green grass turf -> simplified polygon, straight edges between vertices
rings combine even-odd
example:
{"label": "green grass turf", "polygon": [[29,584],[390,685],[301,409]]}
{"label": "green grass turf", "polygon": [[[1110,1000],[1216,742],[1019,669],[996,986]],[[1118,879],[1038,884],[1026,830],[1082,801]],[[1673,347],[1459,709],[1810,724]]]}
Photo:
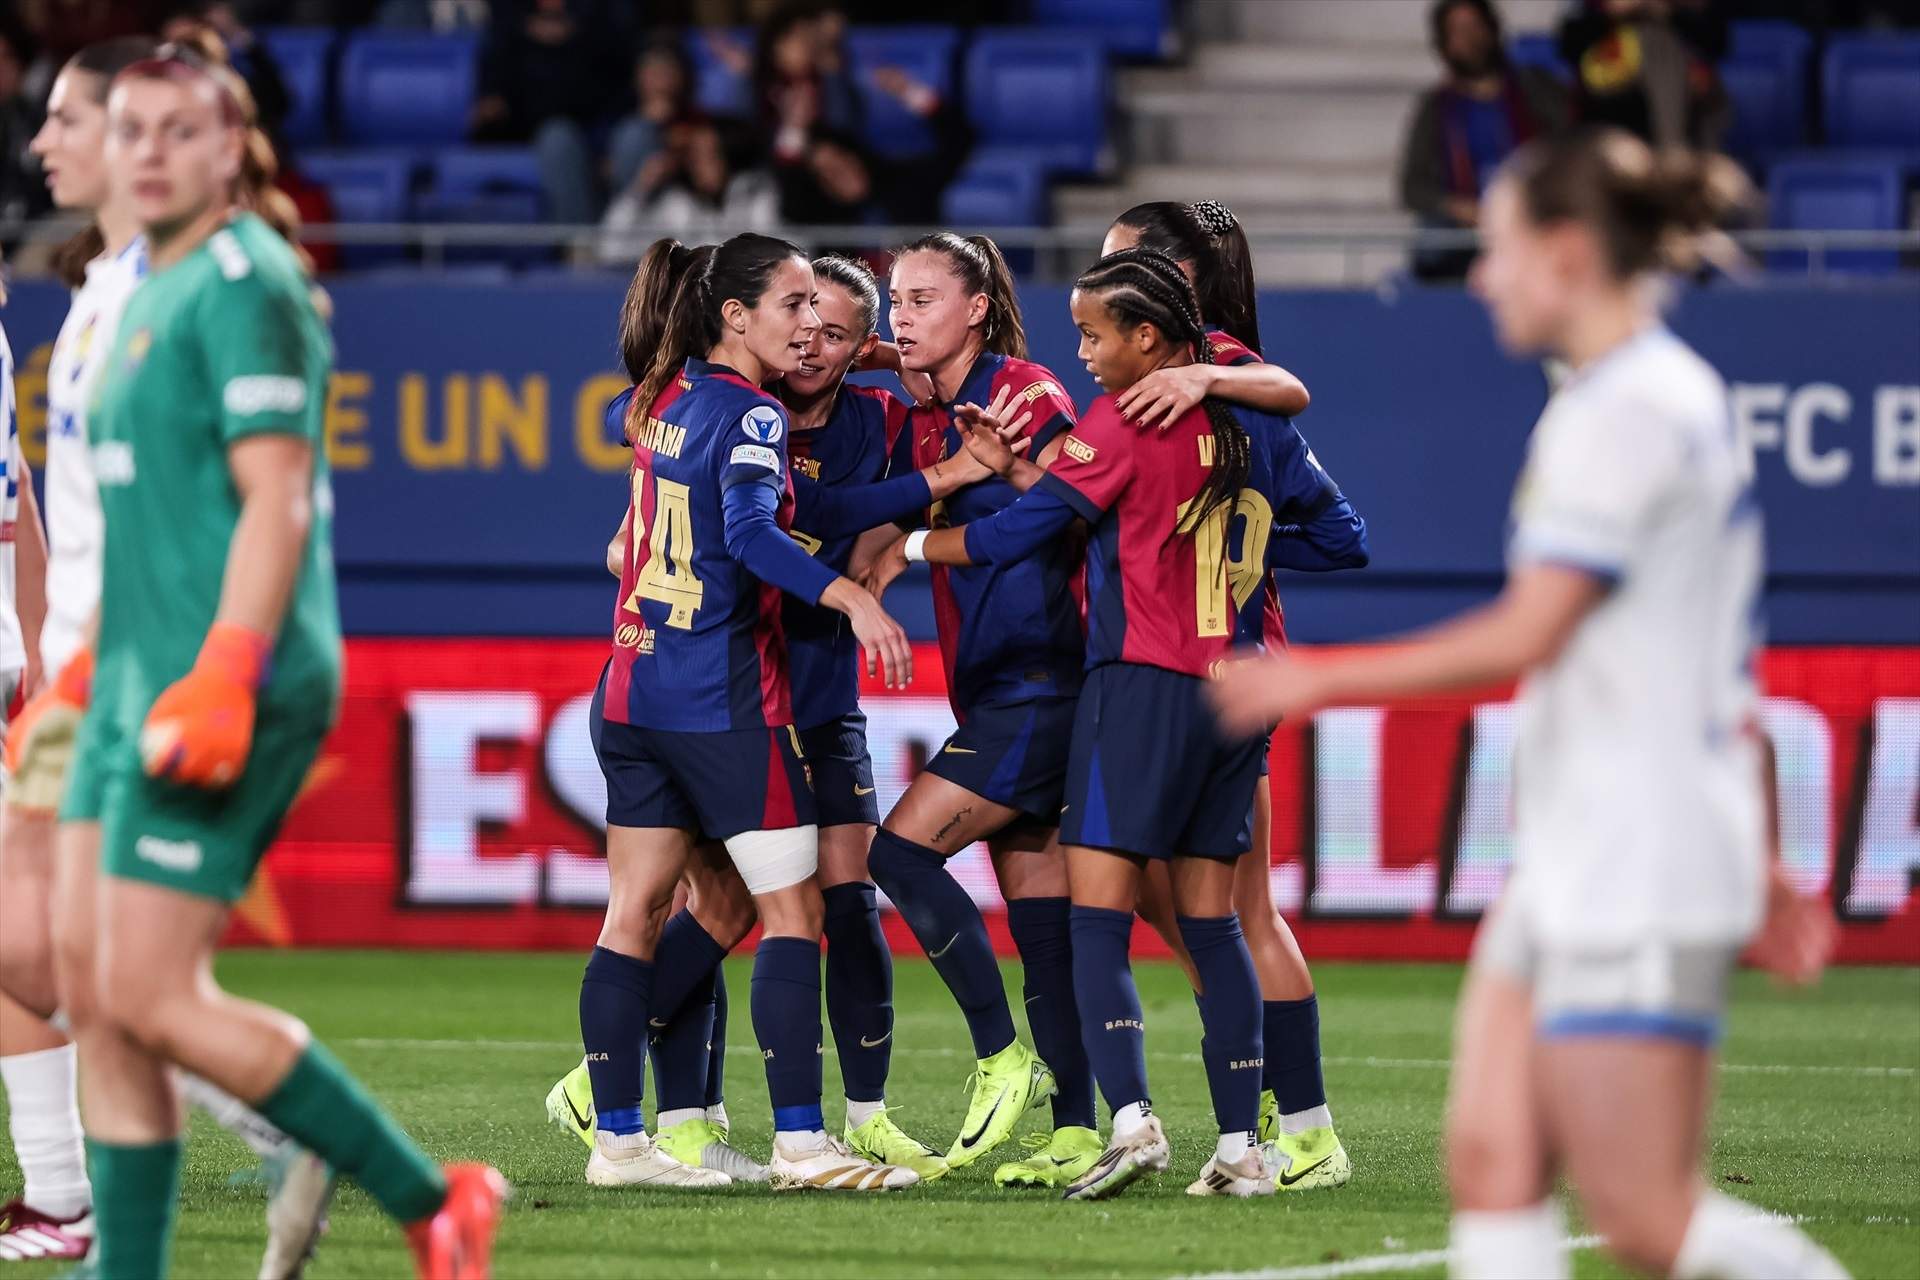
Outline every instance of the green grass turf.
{"label": "green grass turf", "polygon": [[[1139,966],[1156,1103],[1174,1141],[1174,1171],[1111,1202],[1090,1206],[992,1187],[993,1156],[932,1186],[892,1196],[774,1193],[752,1188],[705,1194],[593,1190],[583,1183],[584,1147],[545,1125],[541,1103],[550,1084],[576,1061],[577,955],[230,952],[220,961],[230,987],[302,1014],[435,1154],[495,1162],[517,1187],[500,1239],[496,1273],[504,1277],[671,1276],[1150,1276],[1280,1267],[1441,1247],[1447,1205],[1437,1154],[1449,1021],[1461,971],[1447,966],[1324,965],[1319,968],[1330,1101],[1356,1170],[1350,1187],[1249,1202],[1190,1200],[1181,1193],[1212,1144],[1195,1009],[1177,971],[1164,963]],[[1738,1069],[1723,1073],[1709,1167],[1727,1189],[1774,1211],[1797,1215],[1860,1276],[1920,1276],[1920,970],[1836,971],[1815,994],[1779,993],[1755,975],[1742,975],[1725,1058]],[[944,1147],[962,1118],[968,1062],[963,1023],[927,965],[900,964],[892,1100],[906,1129]],[[227,1184],[249,1162],[245,1149],[201,1120],[193,1127],[174,1262],[176,1276],[252,1276],[262,1240],[260,1192]],[[344,1188],[310,1277],[397,1276],[408,1269],[398,1234],[356,1189]],[[747,1013],[748,964],[734,961],[728,1102],[739,1141],[764,1156],[770,1122]],[[1576,1264],[1581,1276],[1619,1274],[1589,1251]],[[838,1118],[837,1068],[827,1051],[828,1116]],[[0,1155],[0,1190],[18,1186],[9,1151]],[[39,1280],[51,1267],[11,1265],[4,1274]]]}

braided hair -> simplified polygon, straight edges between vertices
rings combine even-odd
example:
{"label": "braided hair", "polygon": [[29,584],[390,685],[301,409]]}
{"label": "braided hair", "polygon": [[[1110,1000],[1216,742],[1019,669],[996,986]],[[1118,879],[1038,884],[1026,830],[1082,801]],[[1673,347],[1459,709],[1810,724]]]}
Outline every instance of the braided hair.
{"label": "braided hair", "polygon": [[[1192,286],[1177,261],[1152,248],[1138,247],[1102,257],[1074,283],[1077,291],[1098,296],[1117,326],[1151,324],[1172,342],[1189,345],[1197,362],[1210,363],[1212,359],[1200,308]],[[1189,533],[1205,524],[1216,511],[1234,507],[1251,471],[1251,440],[1226,402],[1209,396],[1201,403],[1212,429],[1214,462],[1197,502],[1190,507],[1179,531]]]}
{"label": "braided hair", "polygon": [[1226,205],[1210,199],[1188,204],[1171,201],[1148,202],[1129,208],[1114,223],[1137,232],[1139,246],[1161,251],[1192,270],[1203,317],[1257,352],[1261,351],[1252,251],[1240,222]]}

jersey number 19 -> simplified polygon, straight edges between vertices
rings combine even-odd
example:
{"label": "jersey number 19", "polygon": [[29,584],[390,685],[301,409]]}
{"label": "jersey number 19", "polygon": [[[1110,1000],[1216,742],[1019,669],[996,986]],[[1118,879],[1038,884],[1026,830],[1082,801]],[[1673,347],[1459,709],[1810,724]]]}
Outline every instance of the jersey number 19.
{"label": "jersey number 19", "polygon": [[[1267,549],[1273,521],[1272,507],[1264,495],[1253,488],[1244,488],[1232,510],[1223,505],[1215,508],[1205,520],[1191,529],[1195,558],[1196,634],[1201,637],[1227,636],[1232,633],[1233,619],[1259,589],[1266,571]],[[1176,508],[1176,529],[1185,526],[1204,498],[1198,496]],[[1237,555],[1230,554],[1228,542],[1231,521],[1238,516],[1245,519]]]}

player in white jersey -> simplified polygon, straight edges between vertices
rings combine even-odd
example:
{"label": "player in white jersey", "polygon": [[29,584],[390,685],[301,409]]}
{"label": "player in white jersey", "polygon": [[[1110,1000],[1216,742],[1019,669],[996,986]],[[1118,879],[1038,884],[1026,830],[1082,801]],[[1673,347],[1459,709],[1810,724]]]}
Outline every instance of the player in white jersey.
{"label": "player in white jersey", "polygon": [[[10,1126],[27,1185],[21,1198],[0,1209],[0,1259],[84,1256],[91,1241],[91,1200],[76,1109],[73,1047],[47,1021],[61,1001],[54,981],[49,924],[55,867],[90,865],[86,859],[54,857],[56,811],[65,790],[74,732],[87,700],[91,675],[91,636],[100,593],[104,523],[89,451],[86,415],[108,358],[121,311],[146,274],[146,251],[131,209],[109,191],[104,156],[107,88],[121,69],[154,53],[154,41],[132,36],[86,47],[67,63],[51,88],[47,121],[32,143],[59,208],[90,213],[95,222],[60,250],[55,265],[75,293],[48,366],[47,518],[52,548],[45,568],[44,626],[36,610],[28,618],[48,678],[8,731],[6,758],[10,778],[0,850],[0,1024],[0,1064],[9,1090]],[[181,1077],[183,1092],[261,1156],[270,1192],[264,1276],[298,1275],[321,1228],[333,1172],[239,1102],[195,1077]],[[98,840],[98,824],[78,823],[61,827],[60,842]],[[38,511],[31,513],[31,536],[38,538]],[[25,539],[30,524],[24,508],[19,526]]]}
{"label": "player in white jersey", "polygon": [[1822,907],[1793,895],[1768,855],[1767,786],[1753,672],[1763,548],[1749,461],[1730,421],[1724,383],[1658,319],[1656,272],[1684,264],[1746,193],[1737,170],[1723,158],[1660,155],[1623,134],[1603,133],[1523,147],[1488,192],[1474,282],[1509,350],[1558,356],[1572,368],[1535,429],[1514,503],[1508,584],[1496,602],[1397,644],[1336,657],[1263,658],[1226,672],[1215,691],[1222,720],[1244,730],[1325,707],[1523,680],[1514,767],[1515,872],[1480,935],[1459,1012],[1447,1144],[1453,1202],[1452,1273],[1464,1277],[1566,1277],[1569,1268],[1553,1180],[1563,1174],[1579,1195],[1587,1220],[1621,1261],[1656,1274],[1737,1280],[1843,1277],[1842,1268],[1799,1229],[1716,1192],[1699,1175],[1716,1043],[1731,971],[1745,944],[1782,977],[1809,982],[1826,962],[1835,927]]}

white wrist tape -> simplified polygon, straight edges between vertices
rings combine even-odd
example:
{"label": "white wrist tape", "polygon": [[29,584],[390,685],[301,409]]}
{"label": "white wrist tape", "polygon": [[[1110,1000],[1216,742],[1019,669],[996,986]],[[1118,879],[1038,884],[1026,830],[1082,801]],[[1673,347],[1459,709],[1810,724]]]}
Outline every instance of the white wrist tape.
{"label": "white wrist tape", "polygon": [[924,545],[931,531],[922,529],[911,532],[906,537],[903,550],[905,559],[910,563],[920,563],[925,561]]}

